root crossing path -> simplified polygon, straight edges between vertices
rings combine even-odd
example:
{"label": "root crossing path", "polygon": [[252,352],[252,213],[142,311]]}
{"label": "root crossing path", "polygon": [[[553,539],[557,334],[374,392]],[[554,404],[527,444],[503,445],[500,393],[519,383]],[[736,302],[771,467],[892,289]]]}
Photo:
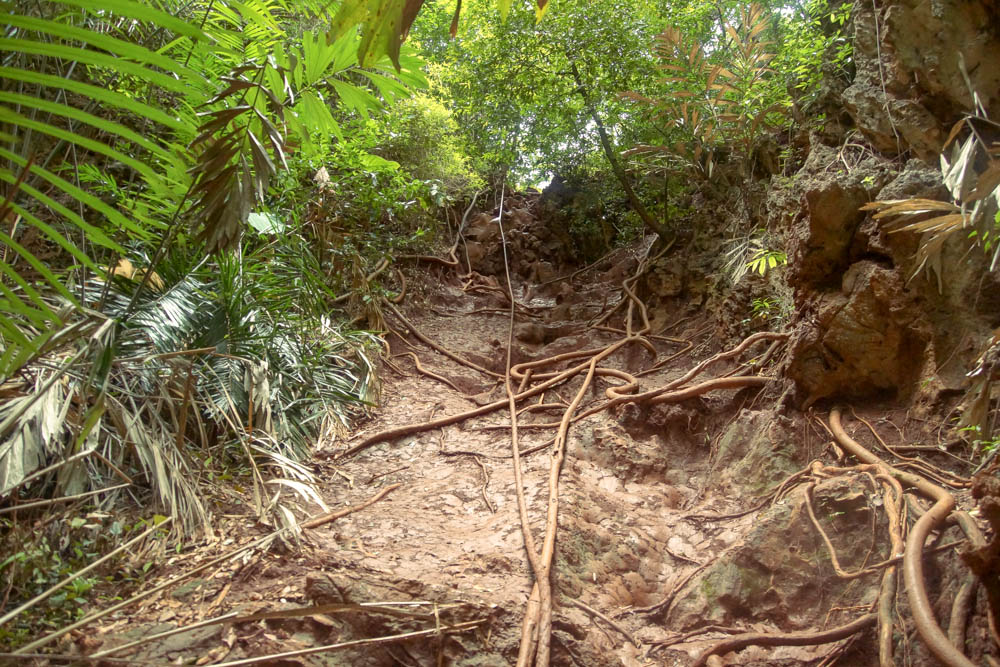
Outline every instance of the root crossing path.
{"label": "root crossing path", "polygon": [[[714,323],[696,305],[676,314],[648,313],[646,275],[666,249],[649,241],[616,251],[581,271],[536,252],[498,261],[480,253],[491,231],[473,227],[467,262],[411,257],[399,279],[406,298],[381,304],[387,329],[380,405],[352,438],[322,443],[315,462],[332,512],[305,523],[304,541],[285,548],[249,549],[238,559],[213,559],[198,567],[188,585],[145,602],[130,621],[111,620],[98,631],[118,638],[96,654],[162,663],[193,659],[200,664],[414,665],[716,665],[779,659],[786,665],[834,661],[864,632],[883,655],[851,664],[892,664],[891,607],[877,609],[880,587],[895,588],[894,556],[903,543],[898,521],[890,521],[892,554],[879,536],[879,517],[852,523],[866,539],[826,533],[875,476],[873,462],[855,468],[803,467],[755,498],[727,475],[719,450],[782,428],[806,461],[822,453],[823,445],[810,442],[810,420],[780,418],[758,406],[774,404],[782,390],[773,375],[788,335],[763,331],[726,345],[716,337]],[[539,248],[527,217],[506,229],[508,249]],[[888,506],[898,513],[901,494],[890,472],[876,472]],[[771,512],[778,532],[760,527],[763,512]],[[846,575],[836,559],[860,559]],[[759,614],[766,624],[730,621]],[[889,623],[887,640],[871,638]],[[850,445],[837,416],[838,439]]]}
{"label": "root crossing path", "polygon": [[[759,334],[730,350],[713,352],[696,319],[683,332],[654,332],[633,286],[652,260],[647,245],[618,253],[588,273],[544,287],[479,276],[450,280],[446,274],[429,281],[411,280],[413,292],[401,309],[385,304],[390,354],[379,414],[351,441],[325,451],[331,479],[347,493],[360,489],[369,494],[385,483],[404,485],[375,509],[337,523],[325,574],[385,591],[402,590],[443,603],[467,603],[490,618],[485,628],[448,638],[445,658],[460,665],[491,656],[484,664],[643,664],[655,643],[672,633],[635,610],[662,605],[688,575],[739,539],[739,529],[712,537],[684,519],[686,513],[730,510],[738,506],[705,490],[711,443],[695,431],[674,440],[648,418],[663,420],[668,404],[691,411],[691,402],[710,395],[716,419],[731,417],[733,405],[752,399],[771,378],[740,364],[785,339],[781,334]],[[633,268],[622,282],[622,263]],[[692,658],[704,646],[692,644]],[[510,295],[515,303],[512,330]]]}

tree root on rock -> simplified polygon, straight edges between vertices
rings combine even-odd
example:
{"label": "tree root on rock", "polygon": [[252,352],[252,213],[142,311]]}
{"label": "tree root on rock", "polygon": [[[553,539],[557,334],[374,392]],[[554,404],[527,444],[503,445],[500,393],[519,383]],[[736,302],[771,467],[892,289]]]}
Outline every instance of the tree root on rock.
{"label": "tree root on rock", "polygon": [[752,645],[767,646],[802,646],[817,645],[841,640],[874,625],[877,620],[877,614],[869,613],[847,624],[819,632],[783,633],[747,633],[733,636],[721,641],[708,649],[693,663],[692,667],[705,667],[712,656],[742,649]]}
{"label": "tree root on rock", "polygon": [[923,552],[926,540],[931,530],[946,519],[955,506],[955,500],[946,490],[913,473],[902,471],[886,463],[849,436],[842,426],[840,408],[834,408],[830,415],[830,427],[839,445],[849,453],[864,462],[878,467],[883,474],[913,488],[934,501],[934,505],[914,524],[905,542],[903,566],[903,577],[914,623],[923,642],[942,663],[950,667],[973,667],[973,663],[952,643],[939,626],[934,616],[924,581],[923,568]]}
{"label": "tree root on rock", "polygon": [[[640,380],[694,349],[692,341],[653,334],[646,306],[634,291],[638,280],[669,247],[642,261],[634,274],[621,282],[622,300],[589,323],[590,328],[618,338],[609,344],[511,365],[514,315],[525,310],[515,299],[508,268],[506,291],[492,280],[489,285],[466,283],[465,289],[499,294],[510,304],[506,370],[502,374],[480,366],[428,338],[391,303],[383,301],[388,311],[425,345],[460,364],[504,383],[507,397],[461,413],[397,427],[368,435],[334,457],[347,458],[373,445],[454,424],[505,409],[510,412],[508,422],[487,427],[511,429],[511,451],[506,457],[513,461],[521,529],[535,583],[525,609],[517,666],[547,667],[550,661],[553,597],[552,576],[559,507],[559,480],[571,426],[584,418],[627,404],[650,406],[684,401],[713,391],[764,387],[775,378],[753,374],[770,361],[789,337],[787,333],[764,332],[753,334],[736,346],[703,360],[679,377],[653,389],[640,389]],[[942,485],[967,489],[970,481],[916,459],[908,459],[884,443],[870,423],[859,418],[888,452],[903,460],[892,466],[851,438],[842,427],[840,409],[831,411],[828,427],[838,446],[862,463],[852,467],[830,467],[817,462],[785,479],[776,491],[761,499],[753,510],[761,509],[805,483],[805,508],[825,545],[837,577],[849,579],[870,575],[880,576],[879,593],[869,612],[845,625],[813,632],[773,633],[741,633],[715,644],[699,657],[695,665],[721,664],[719,655],[751,646],[804,646],[835,642],[877,625],[879,659],[883,667],[893,666],[893,625],[899,561],[902,554],[903,581],[916,630],[933,655],[948,667],[970,667],[973,663],[961,653],[971,601],[975,596],[976,578],[967,579],[952,607],[952,619],[947,636],[935,620],[924,581],[922,558],[929,533],[952,515],[975,546],[986,543],[969,517],[954,513],[955,499]],[[842,568],[833,545],[813,512],[811,492],[817,480],[851,473],[865,475],[881,496],[888,523],[890,558],[850,570]],[[531,451],[551,446],[545,531],[537,541],[529,525],[520,458]],[[652,353],[653,362],[633,374],[610,366],[607,359],[635,343]],[[739,357],[760,341],[770,343],[761,363],[738,364],[727,373],[694,382],[711,367],[724,362],[738,362]],[[910,487],[934,502],[906,534],[904,487]],[[554,440],[531,450],[522,450],[518,443],[519,429],[556,429]],[[518,424],[518,416],[530,411],[560,410],[560,419],[546,423]],[[545,402],[546,392],[575,380],[573,395],[568,404]],[[693,571],[663,602],[635,612],[658,613],[668,610],[677,593],[705,564]],[[602,399],[585,404],[584,399],[597,377],[612,379]],[[418,355],[408,351],[419,372],[458,389],[453,382],[422,367]],[[661,361],[655,343],[683,346]],[[450,268],[458,268],[455,242],[448,260],[434,260]],[[461,451],[442,454],[475,456],[491,456],[484,453]],[[613,620],[581,605],[585,611],[613,625]],[[608,322],[624,309],[620,327]],[[692,519],[725,519],[742,513],[716,517],[688,517]],[[540,402],[524,404],[536,396]]]}

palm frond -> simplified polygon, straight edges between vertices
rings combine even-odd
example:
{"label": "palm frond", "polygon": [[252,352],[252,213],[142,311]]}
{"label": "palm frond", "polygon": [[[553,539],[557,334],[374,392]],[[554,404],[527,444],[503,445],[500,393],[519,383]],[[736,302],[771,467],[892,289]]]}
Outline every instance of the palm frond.
{"label": "palm frond", "polygon": [[[10,185],[2,212],[16,217],[20,231],[32,226],[96,275],[104,273],[92,258],[95,250],[123,253],[121,242],[129,238],[150,239],[157,230],[107,204],[48,166],[62,146],[80,151],[134,172],[141,180],[162,189],[155,162],[168,156],[168,147],[152,137],[159,133],[141,132],[112,118],[113,112],[140,117],[176,130],[176,119],[126,92],[120,82],[132,78],[178,95],[206,85],[202,77],[182,64],[156,51],[113,35],[106,29],[117,16],[126,16],[195,38],[208,37],[197,28],[133,0],[116,0],[97,11],[83,2],[63,2],[79,10],[43,16],[44,6],[21,3],[4,19],[9,28],[0,42],[0,52],[5,53],[1,77],[20,83],[19,88],[0,91],[0,131],[10,138],[0,153],[0,180]],[[4,260],[0,283],[13,282],[18,290],[0,284],[8,306],[0,316],[0,333],[5,349],[0,366],[0,379],[10,377],[41,350],[67,319],[52,317],[19,273]],[[9,250],[30,265],[62,300],[82,315],[82,305],[69,290],[70,272],[49,269],[14,233],[1,238],[5,260]],[[66,92],[88,96],[83,107],[69,101]],[[78,71],[105,85],[82,82]],[[104,106],[101,115],[93,113],[98,103]],[[82,245],[68,239],[72,236],[84,239]]]}
{"label": "palm frond", "polygon": [[[890,226],[892,232],[913,232],[921,235],[911,279],[926,269],[936,276],[939,290],[943,289],[943,252],[946,242],[963,231],[968,242],[991,254],[990,271],[995,270],[1000,261],[1000,161],[993,154],[989,145],[974,125],[975,120],[985,120],[981,115],[971,115],[955,125],[949,137],[950,151],[940,157],[942,183],[947,187],[953,201],[947,202],[922,198],[876,201],[863,206],[861,210],[875,211],[874,218]],[[960,131],[967,127],[970,131],[964,140],[956,141]]]}

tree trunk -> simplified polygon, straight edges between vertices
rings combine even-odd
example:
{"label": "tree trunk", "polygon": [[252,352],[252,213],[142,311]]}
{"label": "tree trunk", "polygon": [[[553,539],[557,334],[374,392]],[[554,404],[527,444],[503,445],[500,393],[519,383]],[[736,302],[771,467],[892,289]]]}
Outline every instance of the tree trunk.
{"label": "tree trunk", "polygon": [[629,181],[616,155],[609,138],[605,127],[583,84],[579,71],[575,63],[571,61],[571,69],[578,91],[581,95],[585,105],[597,127],[604,151],[612,169],[622,186],[628,198],[631,207],[640,218],[646,227],[657,234],[664,243],[670,242],[670,236],[666,230],[646,209],[638,198]]}

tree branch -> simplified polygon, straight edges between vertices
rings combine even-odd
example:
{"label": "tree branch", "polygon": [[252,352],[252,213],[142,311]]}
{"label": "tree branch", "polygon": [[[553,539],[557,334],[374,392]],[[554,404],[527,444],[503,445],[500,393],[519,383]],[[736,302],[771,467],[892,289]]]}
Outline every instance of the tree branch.
{"label": "tree branch", "polygon": [[583,82],[576,64],[571,60],[570,64],[573,77],[583,101],[597,128],[605,154],[613,171],[624,189],[631,207],[641,219],[645,226],[658,235],[664,243],[670,242],[670,236],[666,230],[646,209],[634,191],[616,155],[604,125],[591,99]]}

